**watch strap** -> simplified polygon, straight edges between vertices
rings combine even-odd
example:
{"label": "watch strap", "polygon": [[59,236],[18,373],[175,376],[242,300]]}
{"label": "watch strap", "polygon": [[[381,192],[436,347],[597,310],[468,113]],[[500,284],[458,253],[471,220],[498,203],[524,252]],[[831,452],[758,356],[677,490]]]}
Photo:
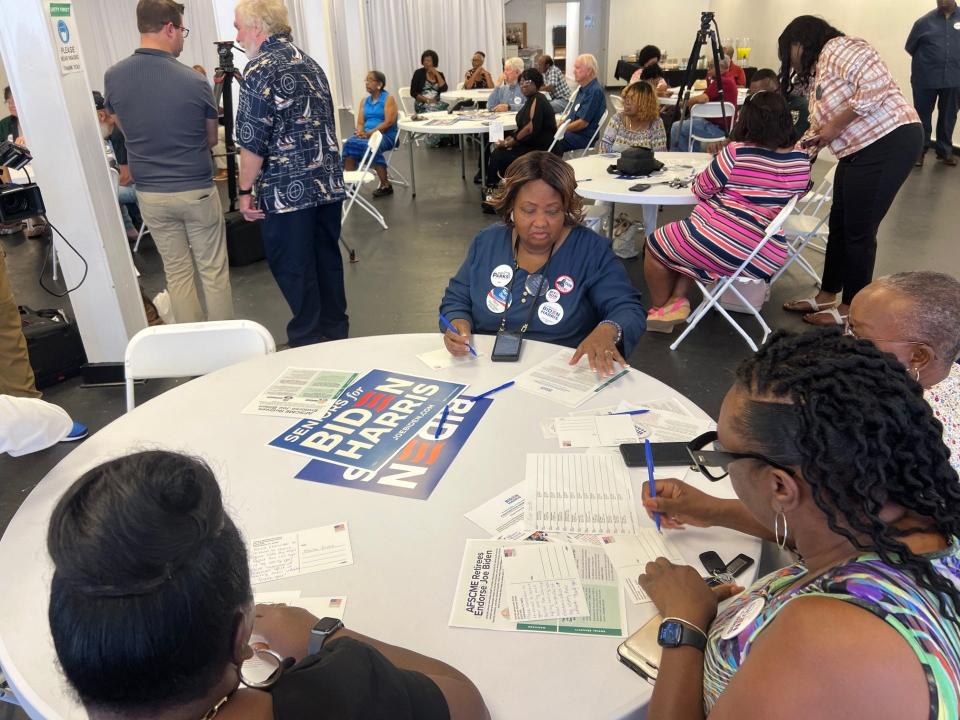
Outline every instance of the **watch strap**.
{"label": "watch strap", "polygon": [[239,196],[250,195],[254,194],[253,193],[253,189],[252,187],[250,188],[245,190],[240,188],[238,188],[237,192]]}

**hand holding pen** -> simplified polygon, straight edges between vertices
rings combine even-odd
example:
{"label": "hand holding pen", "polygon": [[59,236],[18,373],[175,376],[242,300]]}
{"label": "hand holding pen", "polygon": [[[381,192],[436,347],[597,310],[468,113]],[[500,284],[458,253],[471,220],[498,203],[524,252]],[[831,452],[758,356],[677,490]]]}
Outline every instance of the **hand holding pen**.
{"label": "hand holding pen", "polygon": [[468,320],[462,319],[455,319],[451,322],[441,313],[439,316],[440,323],[446,328],[444,335],[444,341],[446,349],[454,356],[461,357],[471,354],[476,357],[477,353],[470,342],[470,336],[471,326]]}

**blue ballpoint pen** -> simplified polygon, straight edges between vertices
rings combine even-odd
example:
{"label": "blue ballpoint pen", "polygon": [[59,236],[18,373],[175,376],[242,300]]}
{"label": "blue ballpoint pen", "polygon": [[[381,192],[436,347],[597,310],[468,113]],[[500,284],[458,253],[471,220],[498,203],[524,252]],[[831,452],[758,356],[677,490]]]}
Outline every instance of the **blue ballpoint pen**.
{"label": "blue ballpoint pen", "polygon": [[[450,322],[444,315],[443,313],[439,313],[439,319],[445,328],[457,335],[460,336],[461,334]],[[476,357],[478,356],[476,351],[471,344],[467,343],[468,348],[473,356]]]}
{"label": "blue ballpoint pen", "polygon": [[449,412],[449,405],[445,405],[442,412],[439,422],[435,431],[435,439],[438,439],[442,431],[445,422],[448,416]]}
{"label": "blue ballpoint pen", "polygon": [[[650,498],[656,498],[656,491],[654,475],[654,463],[651,443],[648,438],[644,440],[649,486],[650,484]],[[654,511],[654,521],[658,532],[661,532],[661,523],[660,512]]]}
{"label": "blue ballpoint pen", "polygon": [[647,409],[640,409],[638,410],[625,411],[608,413],[610,415],[635,415],[647,413],[650,411]]}
{"label": "blue ballpoint pen", "polygon": [[512,380],[501,385],[486,391],[479,395],[473,397],[473,400],[477,400],[484,399],[495,393],[510,387],[514,385],[516,381]]}

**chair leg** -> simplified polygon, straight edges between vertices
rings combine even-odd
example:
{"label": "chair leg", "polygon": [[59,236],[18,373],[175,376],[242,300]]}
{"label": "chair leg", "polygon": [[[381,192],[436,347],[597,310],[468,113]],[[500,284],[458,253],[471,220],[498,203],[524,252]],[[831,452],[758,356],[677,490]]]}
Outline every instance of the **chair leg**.
{"label": "chair leg", "polygon": [[146,230],[146,225],[144,221],[141,225],[136,241],[134,245],[133,252],[136,253],[138,252],[141,240],[144,235]]}
{"label": "chair leg", "polygon": [[376,207],[375,207],[365,198],[357,194],[357,201],[358,205],[376,219],[383,229],[389,229],[383,216]]}
{"label": "chair leg", "polygon": [[128,377],[125,381],[126,387],[126,412],[130,412],[135,406],[134,397],[134,380]]}

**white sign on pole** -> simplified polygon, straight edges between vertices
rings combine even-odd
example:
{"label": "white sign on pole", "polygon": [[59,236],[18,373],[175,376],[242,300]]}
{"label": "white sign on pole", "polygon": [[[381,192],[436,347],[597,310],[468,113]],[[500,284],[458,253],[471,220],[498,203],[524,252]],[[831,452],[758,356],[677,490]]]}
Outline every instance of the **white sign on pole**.
{"label": "white sign on pole", "polygon": [[82,66],[79,46],[77,44],[77,32],[71,2],[49,2],[48,7],[49,19],[54,32],[56,49],[61,73],[65,75],[82,71]]}

